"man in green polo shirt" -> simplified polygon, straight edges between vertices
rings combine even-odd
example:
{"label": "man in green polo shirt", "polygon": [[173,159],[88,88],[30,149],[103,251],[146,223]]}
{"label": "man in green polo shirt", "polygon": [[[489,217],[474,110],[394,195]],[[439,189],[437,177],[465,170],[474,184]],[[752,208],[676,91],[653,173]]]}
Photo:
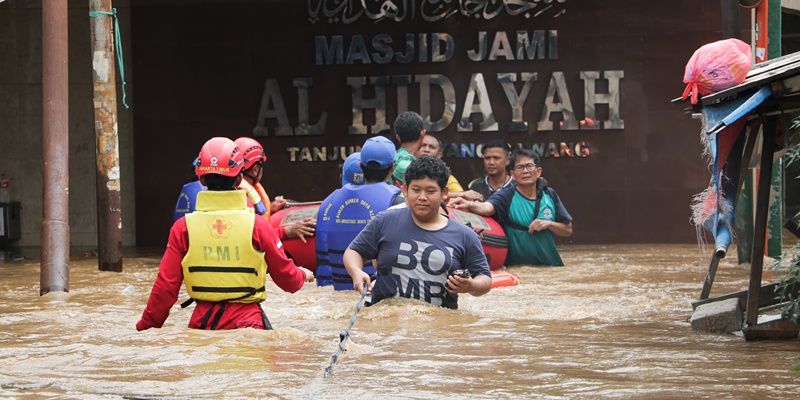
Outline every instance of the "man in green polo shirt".
{"label": "man in green polo shirt", "polygon": [[401,161],[406,160],[410,163],[415,160],[422,145],[423,139],[426,133],[423,124],[423,120],[421,116],[415,112],[411,111],[407,111],[400,114],[396,119],[393,125],[394,132],[400,144],[400,148],[397,150],[395,158],[395,165],[399,165]]}
{"label": "man in green polo shirt", "polygon": [[527,265],[564,266],[563,261],[557,249],[554,239],[555,235],[568,237],[573,233],[571,216],[564,206],[555,190],[551,188],[541,176],[542,172],[539,155],[529,149],[517,149],[512,153],[510,160],[512,167],[511,172],[517,186],[509,185],[502,188],[484,202],[468,201],[462,198],[451,199],[449,205],[457,208],[466,209],[478,215],[489,216],[497,214],[508,238],[509,248],[505,266]]}

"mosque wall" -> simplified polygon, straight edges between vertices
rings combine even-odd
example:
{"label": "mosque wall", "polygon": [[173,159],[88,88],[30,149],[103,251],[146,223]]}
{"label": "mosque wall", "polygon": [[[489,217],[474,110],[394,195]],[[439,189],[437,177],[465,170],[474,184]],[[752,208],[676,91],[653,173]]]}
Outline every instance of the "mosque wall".
{"label": "mosque wall", "polygon": [[[203,142],[212,136],[253,136],[263,144],[268,154],[264,184],[269,194],[302,201],[320,200],[337,187],[340,160],[378,131],[388,127],[401,111],[414,110],[425,116],[427,129],[445,143],[444,158],[462,185],[483,174],[480,144],[497,137],[541,153],[543,173],[575,218],[573,243],[650,242],[695,242],[697,233],[689,222],[691,197],[708,186],[709,172],[701,153],[698,123],[669,101],[683,93],[683,67],[696,48],[722,37],[719,1],[576,0],[484,2],[274,0],[262,1],[131,0],[114,2],[121,19],[129,109],[118,106],[124,245],[164,246],[178,192],[191,177],[190,165]],[[0,3],[0,172],[9,173],[16,198],[23,202],[21,246],[39,244],[42,209],[41,1],[13,0]],[[70,0],[70,242],[75,246],[95,246],[97,236],[90,41],[87,0]]]}
{"label": "mosque wall", "polygon": [[[133,54],[138,81],[135,150],[164,161],[162,165],[137,163],[136,180],[138,210],[138,244],[164,243],[177,190],[190,177],[188,166],[204,141],[213,136],[255,136],[269,153],[263,182],[269,194],[304,201],[320,200],[337,187],[337,165],[369,137],[387,126],[404,110],[418,111],[425,119],[427,128],[445,143],[444,158],[462,185],[483,174],[479,145],[495,137],[541,152],[543,172],[575,219],[573,243],[634,242],[695,242],[696,232],[690,221],[689,199],[708,185],[709,173],[701,154],[698,123],[669,101],[681,95],[684,65],[697,47],[722,38],[719,1],[556,0],[552,1],[417,2],[243,1],[223,3],[133,0]],[[165,172],[163,165],[173,165],[176,172]]]}

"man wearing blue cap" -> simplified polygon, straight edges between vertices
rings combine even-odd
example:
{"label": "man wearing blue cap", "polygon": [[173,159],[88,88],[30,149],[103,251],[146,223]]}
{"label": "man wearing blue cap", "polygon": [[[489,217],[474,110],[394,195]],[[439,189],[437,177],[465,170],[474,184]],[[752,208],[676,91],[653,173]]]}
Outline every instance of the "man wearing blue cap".
{"label": "man wearing blue cap", "polygon": [[[317,286],[327,286],[332,284],[331,269],[329,262],[327,240],[327,223],[323,221],[325,215],[325,211],[329,210],[331,206],[331,200],[338,191],[334,191],[322,202],[319,208],[317,219],[316,232],[317,236],[315,242],[317,266],[315,273],[317,281]],[[348,184],[357,185],[364,185],[364,175],[360,165],[361,159],[361,152],[356,152],[348,156],[343,164],[341,178],[342,187]]]}
{"label": "man wearing blue cap", "polygon": [[199,160],[198,156],[192,163],[192,180],[188,183],[184,185],[177,201],[174,211],[174,221],[176,221],[186,214],[194,212],[196,203],[197,194],[201,191],[206,190],[206,187],[200,182],[198,177],[195,174],[195,168]]}
{"label": "man wearing blue cap", "polygon": [[[384,137],[377,136],[367,140],[362,147],[359,165],[363,173],[363,186],[348,182],[341,188],[333,192],[320,207],[317,222],[317,253],[318,257],[317,274],[324,273],[325,267],[320,270],[320,262],[325,262],[325,255],[330,269],[334,290],[353,290],[353,282],[343,265],[342,256],[350,243],[377,214],[396,204],[403,203],[399,189],[385,183],[393,170],[396,152],[394,144]],[[368,273],[375,273],[370,259],[363,270]],[[343,171],[343,181],[350,177],[346,165]],[[354,173],[353,180],[357,179]]]}
{"label": "man wearing blue cap", "polygon": [[349,183],[356,185],[360,185],[364,184],[363,170],[362,170],[360,165],[361,159],[361,152],[356,152],[347,157],[347,158],[343,164],[341,177],[342,187]]}

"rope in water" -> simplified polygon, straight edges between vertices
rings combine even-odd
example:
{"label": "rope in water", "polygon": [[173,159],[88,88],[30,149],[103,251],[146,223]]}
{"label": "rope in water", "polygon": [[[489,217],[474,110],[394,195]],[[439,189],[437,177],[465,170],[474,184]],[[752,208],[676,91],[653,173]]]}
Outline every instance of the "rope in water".
{"label": "rope in water", "polygon": [[358,313],[363,307],[367,289],[366,283],[361,293],[361,297],[359,301],[356,305],[356,311],[350,319],[350,325],[344,332],[340,333],[340,342],[336,354],[332,355],[330,365],[324,369],[324,377],[326,378],[332,374],[334,365],[342,354],[346,349],[346,342],[350,335]]}

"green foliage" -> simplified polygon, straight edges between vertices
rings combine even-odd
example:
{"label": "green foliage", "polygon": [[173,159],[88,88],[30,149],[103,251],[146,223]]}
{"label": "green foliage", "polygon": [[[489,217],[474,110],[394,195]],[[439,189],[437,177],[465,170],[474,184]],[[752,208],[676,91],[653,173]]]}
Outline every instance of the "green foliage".
{"label": "green foliage", "polygon": [[[800,299],[791,294],[796,286],[796,285],[800,284],[800,267],[796,264],[790,268],[789,273],[785,279],[780,283],[775,291],[779,294],[782,301],[786,301],[787,303],[782,313],[782,317],[790,319],[792,323],[797,324],[800,319]],[[798,247],[796,244],[794,248]]]}
{"label": "green foliage", "polygon": [[[788,271],[786,276],[776,289],[777,294],[779,294],[782,301],[788,302],[782,313],[783,318],[788,318],[796,325],[800,319],[800,299],[792,295],[793,290],[800,284],[800,242],[785,251],[781,259],[780,267],[788,266]],[[800,146],[794,146],[784,155],[784,159],[787,165],[800,161]],[[792,121],[790,129],[793,131],[800,129],[800,118],[797,118]],[[795,219],[800,218],[800,213],[795,215]],[[795,178],[800,180],[800,177]]]}
{"label": "green foliage", "polygon": [[793,323],[797,324],[800,319],[800,299],[792,294],[795,288],[800,282],[800,242],[785,251],[778,266],[779,268],[788,267],[788,271],[786,276],[779,284],[776,289],[776,293],[779,295],[782,302],[788,302],[781,315],[785,318],[789,318]]}

